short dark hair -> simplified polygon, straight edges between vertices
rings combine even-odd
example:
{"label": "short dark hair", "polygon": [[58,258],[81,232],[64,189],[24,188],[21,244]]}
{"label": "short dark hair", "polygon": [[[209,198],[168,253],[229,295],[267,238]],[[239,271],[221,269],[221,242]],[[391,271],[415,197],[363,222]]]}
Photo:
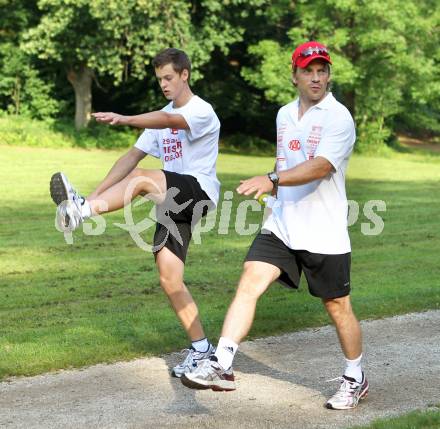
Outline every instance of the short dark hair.
{"label": "short dark hair", "polygon": [[173,70],[178,73],[181,74],[184,69],[188,70],[189,78],[191,73],[191,63],[188,57],[184,51],[174,48],[167,48],[158,53],[153,59],[152,63],[155,68],[162,67],[168,64],[172,64]]}

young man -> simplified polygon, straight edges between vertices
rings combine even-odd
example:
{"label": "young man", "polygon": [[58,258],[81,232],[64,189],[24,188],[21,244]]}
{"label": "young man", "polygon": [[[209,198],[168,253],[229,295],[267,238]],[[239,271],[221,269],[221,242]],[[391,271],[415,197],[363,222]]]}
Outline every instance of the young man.
{"label": "young man", "polygon": [[267,203],[273,210],[263,227],[263,231],[255,239],[248,253],[236,295],[227,313],[217,350],[211,358],[200,362],[197,369],[182,378],[182,383],[191,388],[211,388],[215,390],[235,390],[232,362],[239,344],[249,331],[254,317],[257,300],[274,280],[297,289],[302,270],[306,277],[310,293],[321,299],[334,323],[346,361],[346,370],[340,379],[341,384],[335,395],[327,401],[326,406],[332,409],[346,409],[355,407],[368,391],[368,383],[361,369],[362,346],[360,326],[352,310],[350,302],[350,242],[347,229],[348,206],[345,189],[345,173],[355,140],[354,124],[349,111],[328,92],[331,60],[326,46],[316,42],[308,42],[297,47],[292,56],[292,80],[300,97],[280,109],[277,118],[277,150],[276,171],[242,181],[237,190],[240,194],[260,196],[266,192],[273,192]]}
{"label": "young man", "polygon": [[[125,116],[113,113],[96,113],[92,116],[99,122],[115,125],[128,125],[145,129],[134,146],[116,162],[94,192],[85,199],[76,193],[63,173],[57,173],[52,176],[50,188],[52,198],[57,205],[57,224],[62,231],[74,231],[86,218],[120,209],[131,202],[137,195],[145,195],[156,202],[158,221],[154,238],[154,252],[161,285],[192,343],[183,362],[172,369],[172,374],[177,377],[194,368],[197,361],[210,355],[214,349],[205,336],[200,320],[197,307],[190,293],[183,283],[184,265],[193,225],[211,208],[218,203],[220,184],[216,176],[216,165],[220,123],[211,105],[192,93],[189,84],[191,65],[187,55],[178,49],[165,49],[154,58],[153,63],[158,81],[164,95],[170,102],[161,110],[135,116]],[[148,170],[135,167],[148,154],[161,158],[164,170]]]}

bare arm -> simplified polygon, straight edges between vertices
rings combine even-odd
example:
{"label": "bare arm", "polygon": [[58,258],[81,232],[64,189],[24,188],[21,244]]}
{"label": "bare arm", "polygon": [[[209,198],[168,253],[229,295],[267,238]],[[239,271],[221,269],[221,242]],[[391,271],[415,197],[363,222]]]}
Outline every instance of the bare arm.
{"label": "bare arm", "polygon": [[279,172],[279,186],[292,186],[305,184],[325,177],[334,170],[333,165],[325,158],[319,156],[311,160],[308,160],[294,167],[294,168]]}
{"label": "bare arm", "polygon": [[[279,186],[293,186],[300,185],[324,178],[334,169],[332,165],[326,158],[318,156],[317,158],[305,161],[290,169],[279,172]],[[263,193],[272,191],[273,185],[267,175],[262,176],[258,176],[245,180],[240,181],[240,184],[236,191],[240,194],[248,195],[255,194],[253,198],[259,198]]]}
{"label": "bare arm", "polygon": [[168,128],[181,129],[189,129],[189,126],[183,116],[179,114],[173,114],[162,111],[154,111],[152,112],[131,116],[126,116],[111,112],[101,112],[93,113],[92,115],[98,122],[105,123],[112,125],[126,125],[139,128],[160,129]]}
{"label": "bare arm", "polygon": [[97,187],[94,192],[89,195],[87,199],[90,200],[95,199],[99,199],[99,195],[106,190],[126,177],[137,165],[146,155],[143,151],[140,150],[133,146],[127,153],[117,160],[104,179]]}

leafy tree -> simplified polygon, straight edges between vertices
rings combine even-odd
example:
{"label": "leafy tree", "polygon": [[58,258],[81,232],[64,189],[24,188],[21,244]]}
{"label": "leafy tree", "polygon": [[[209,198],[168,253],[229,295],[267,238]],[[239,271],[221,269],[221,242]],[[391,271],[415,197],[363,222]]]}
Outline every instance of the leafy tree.
{"label": "leafy tree", "polygon": [[2,53],[0,67],[2,72],[2,76],[0,80],[0,94],[5,97],[5,102],[7,113],[28,115],[35,118],[41,119],[54,116],[58,111],[59,103],[51,97],[52,86],[41,78],[37,70],[26,55],[18,49],[17,45],[9,44],[2,44],[1,49]]}
{"label": "leafy tree", "polygon": [[44,118],[54,115],[58,109],[58,102],[51,97],[52,87],[45,80],[38,68],[31,58],[22,51],[19,46],[22,32],[30,25],[34,25],[38,17],[37,11],[34,3],[21,0],[14,1],[0,0],[0,33],[1,37],[0,48],[0,104],[7,112],[15,114],[26,114],[38,118]]}
{"label": "leafy tree", "polygon": [[263,40],[249,47],[249,51],[259,60],[252,67],[243,69],[242,74],[246,80],[263,90],[267,99],[281,103],[291,99],[293,89],[290,83],[290,55],[294,46],[306,40],[319,40],[330,47],[334,64],[332,73],[336,91],[341,97],[356,119],[359,138],[358,148],[368,150],[376,148],[392,135],[395,117],[410,106],[424,107],[429,103],[438,103],[440,96],[438,57],[439,34],[438,29],[438,6],[434,2],[406,1],[404,7],[399,0],[376,0],[317,0],[313,2],[301,0],[287,12],[295,17],[285,30],[289,39],[288,43],[282,40],[272,38]]}
{"label": "leafy tree", "polygon": [[[75,125],[78,129],[87,125],[91,111],[91,93],[92,82],[98,75],[111,76],[114,84],[118,85],[130,76],[139,80],[152,73],[149,66],[152,57],[161,49],[171,46],[179,47],[185,50],[191,57],[194,69],[193,79],[200,78],[199,67],[209,61],[212,51],[217,48],[225,53],[232,42],[240,39],[242,30],[234,27],[221,17],[228,3],[215,0],[196,1],[192,3],[182,0],[169,1],[161,0],[129,0],[122,2],[115,0],[96,0],[92,2],[85,0],[40,0],[37,4],[43,15],[38,25],[27,32],[24,46],[27,52],[34,53],[41,59],[64,68],[68,80],[74,88],[76,103]],[[230,5],[236,6],[244,2],[239,0],[230,0]]]}
{"label": "leafy tree", "polygon": [[[440,135],[440,31],[440,6],[437,1],[425,0],[417,3],[418,13],[414,18],[414,25],[407,30],[411,32],[411,39],[414,46],[413,52],[415,56],[411,59],[408,67],[407,82],[403,89],[403,106],[397,117],[399,127],[407,132],[425,135]],[[425,31],[420,31],[421,27]]]}
{"label": "leafy tree", "polygon": [[246,139],[256,141],[260,138],[273,142],[275,133],[275,123],[274,119],[279,105],[266,97],[263,90],[242,78],[242,71],[255,64],[255,53],[249,52],[248,47],[265,38],[274,37],[280,41],[288,42],[286,30],[292,21],[293,0],[277,0],[275,1],[262,1],[258,2],[244,1],[236,8],[230,7],[224,9],[223,18],[236,28],[243,28],[243,34],[240,40],[232,44],[226,55],[222,52],[214,51],[210,61],[204,65],[201,69],[205,78],[196,82],[195,90],[214,104],[222,122],[222,137],[228,137],[232,134],[238,134],[231,137],[234,142],[245,140],[244,134],[259,137],[255,139]]}

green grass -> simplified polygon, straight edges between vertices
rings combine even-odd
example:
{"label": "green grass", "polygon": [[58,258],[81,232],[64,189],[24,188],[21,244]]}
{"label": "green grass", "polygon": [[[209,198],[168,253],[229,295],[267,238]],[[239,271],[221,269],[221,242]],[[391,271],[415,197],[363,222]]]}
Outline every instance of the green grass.
{"label": "green grass", "polygon": [[[0,180],[2,187],[2,203],[0,207],[0,293],[0,377],[37,374],[46,371],[165,353],[187,346],[187,339],[159,286],[152,255],[139,249],[127,233],[112,224],[125,221],[121,211],[106,216],[107,228],[105,235],[90,236],[75,232],[73,245],[66,244],[63,235],[54,229],[54,206],[48,194],[48,183],[52,172],[63,170],[82,192],[88,193],[105,174],[121,152],[95,150],[38,148],[2,146]],[[348,173],[348,196],[363,206],[367,200],[384,200],[387,205],[384,230],[380,236],[366,236],[361,233],[361,223],[369,223],[362,212],[357,223],[350,227],[353,249],[352,281],[354,308],[361,319],[440,308],[439,267],[440,238],[438,216],[440,165],[439,158],[401,154],[389,159],[353,156]],[[212,341],[218,336],[227,307],[232,299],[245,255],[253,237],[236,235],[232,222],[228,235],[217,235],[217,228],[202,237],[203,246],[192,244],[188,256],[185,281],[198,303],[205,328]],[[260,300],[250,339],[330,323],[319,301],[309,296],[305,284],[297,293],[275,285]],[[223,186],[222,191],[235,189],[239,179],[269,171],[273,165],[273,158],[222,154],[219,159],[219,173]],[[143,162],[144,167],[159,167],[157,160],[148,159]],[[249,222],[258,223],[262,213],[250,213]],[[143,205],[134,212],[139,221],[145,209]],[[245,199],[234,195],[234,207]],[[145,235],[151,239],[151,230]]]}
{"label": "green grass", "polygon": [[415,411],[398,417],[386,419],[381,419],[373,421],[371,424],[364,426],[357,426],[349,428],[351,429],[440,429],[440,412],[438,408],[421,411]]}

